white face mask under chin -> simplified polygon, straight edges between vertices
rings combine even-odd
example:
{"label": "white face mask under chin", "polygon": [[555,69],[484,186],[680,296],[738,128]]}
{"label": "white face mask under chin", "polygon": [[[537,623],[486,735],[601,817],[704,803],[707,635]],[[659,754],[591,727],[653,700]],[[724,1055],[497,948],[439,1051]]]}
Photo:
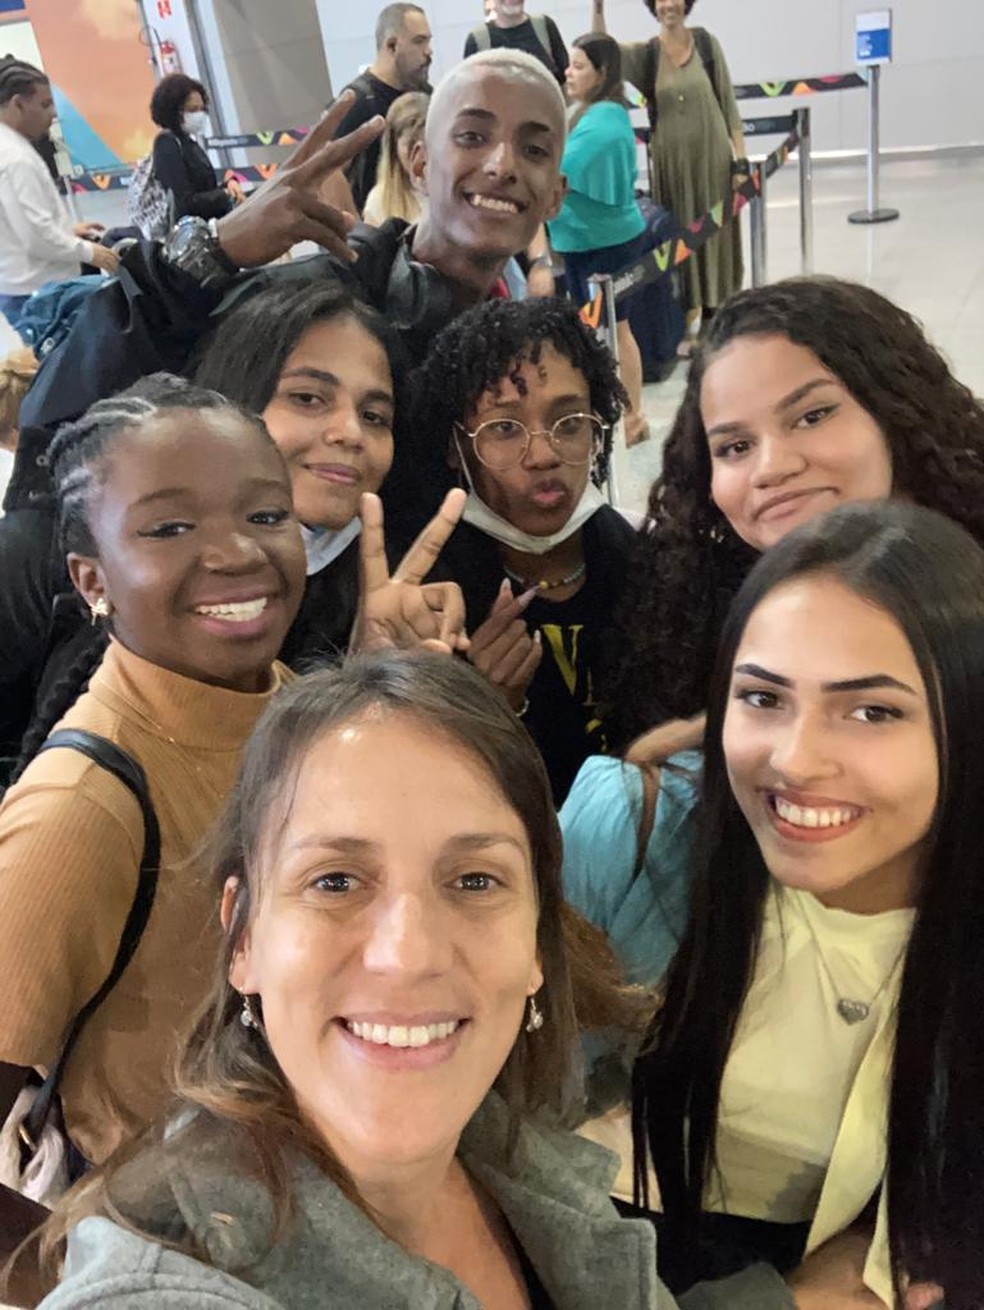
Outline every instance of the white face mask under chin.
{"label": "white face mask under chin", "polygon": [[576,533],[588,519],[608,502],[589,478],[584,491],[567,522],[554,533],[544,536],[530,534],[516,527],[488,506],[478,494],[466,462],[458,445],[459,460],[469,487],[469,493],[461,519],[503,545],[536,556],[544,555]]}

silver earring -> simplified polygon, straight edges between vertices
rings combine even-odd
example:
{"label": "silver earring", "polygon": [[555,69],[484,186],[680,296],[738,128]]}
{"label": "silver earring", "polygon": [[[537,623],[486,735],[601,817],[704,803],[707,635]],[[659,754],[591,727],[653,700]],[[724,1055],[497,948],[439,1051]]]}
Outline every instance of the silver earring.
{"label": "silver earring", "polygon": [[544,1017],[537,1003],[535,995],[531,995],[528,999],[528,1017],[525,1026],[526,1033],[533,1033],[538,1031],[544,1026]]}
{"label": "silver earring", "polygon": [[110,613],[110,608],[109,603],[105,597],[100,597],[90,604],[90,622],[92,626],[96,625],[99,619],[105,619],[109,617]]}
{"label": "silver earring", "polygon": [[260,1026],[259,1020],[253,1008],[252,997],[246,994],[242,994],[242,1006],[239,1018],[241,1023],[245,1028],[250,1029],[259,1030]]}

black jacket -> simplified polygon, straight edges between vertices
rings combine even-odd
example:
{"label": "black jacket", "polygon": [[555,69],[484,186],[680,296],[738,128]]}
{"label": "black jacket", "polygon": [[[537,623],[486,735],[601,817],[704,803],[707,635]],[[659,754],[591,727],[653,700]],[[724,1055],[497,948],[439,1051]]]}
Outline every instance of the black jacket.
{"label": "black jacket", "polygon": [[342,282],[385,315],[398,332],[413,359],[421,358],[434,334],[454,316],[452,286],[437,270],[410,258],[411,229],[401,220],[390,220],[379,229],[360,225],[349,238],[360,257],[350,268],[325,255],[240,274],[223,296],[206,290],[168,264],[156,243],[143,243],[126,253],[117,276],[91,296],[65,341],[46,358],[22,405],[18,449],[0,523],[0,751],[17,745],[29,721],[35,692],[56,637],[52,604],[69,587],[66,569],[53,540],[53,493],[46,455],[53,433],[61,423],[75,419],[97,400],[110,396],[156,370],[184,373],[197,347],[221,315],[245,297],[279,281],[329,277]]}
{"label": "black jacket", "polygon": [[[335,132],[335,140],[347,135],[377,115],[385,118],[391,105],[403,92],[382,81],[368,70],[358,76],[343,89],[354,91],[356,99]],[[344,171],[356,205],[361,215],[369,194],[376,182],[381,154],[381,139],[377,138],[357,154]]]}
{"label": "black jacket", "polygon": [[377,229],[360,224],[348,238],[359,259],[350,267],[325,254],[240,274],[224,292],[206,289],[168,264],[158,243],[142,242],[124,254],[118,274],[90,297],[64,342],[46,358],[21,407],[19,448],[4,502],[5,512],[50,503],[51,487],[45,455],[52,435],[61,423],[77,418],[95,401],[111,396],[154,371],[184,372],[201,342],[221,317],[244,298],[279,282],[330,278],[342,283],[383,314],[398,333],[412,361],[420,362],[433,336],[456,315],[452,284],[433,267],[411,259],[412,227],[394,218]]}
{"label": "black jacket", "polygon": [[172,194],[174,201],[174,222],[188,214],[208,218],[224,216],[232,207],[233,201],[228,191],[219,185],[216,173],[206,153],[193,138],[182,132],[161,131],[156,138],[153,147],[153,173],[160,184]]}

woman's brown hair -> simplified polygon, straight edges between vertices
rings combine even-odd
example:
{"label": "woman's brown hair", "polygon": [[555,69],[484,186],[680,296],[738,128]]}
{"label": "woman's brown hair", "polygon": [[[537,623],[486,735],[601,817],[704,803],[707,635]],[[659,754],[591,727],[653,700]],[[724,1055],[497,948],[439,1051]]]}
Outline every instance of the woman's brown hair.
{"label": "woman's brown hair", "polygon": [[[297,777],[314,743],[355,720],[395,714],[410,716],[481,759],[492,781],[523,823],[530,844],[538,909],[537,945],[545,982],[536,996],[545,1021],[538,1033],[521,1029],[494,1086],[508,1105],[514,1141],[523,1120],[541,1109],[558,1118],[570,1113],[578,1096],[579,1028],[611,1026],[639,1030],[652,1009],[641,993],[621,987],[613,957],[601,935],[564,906],[561,885],[562,843],[544,764],[521,723],[487,682],[464,661],[426,652],[390,652],[361,657],[302,678],[280,693],[260,720],[246,748],[240,773],[216,836],[213,865],[217,899],[230,876],[240,880],[212,989],[179,1059],[176,1078],[178,1099],[168,1123],[151,1128],[95,1175],[79,1184],[57,1209],[43,1236],[43,1255],[49,1269],[56,1267],[60,1241],[83,1216],[98,1213],[161,1242],[140,1217],[152,1212],[177,1155],[207,1157],[216,1150],[267,1187],[275,1216],[272,1244],[292,1217],[291,1160],[306,1155],[357,1205],[363,1205],[350,1178],[322,1140],[302,1118],[290,1088],[264,1039],[240,1023],[241,998],[227,978],[234,954],[258,902],[265,865],[259,854],[290,803]],[[171,1232],[167,1240],[201,1259],[207,1258],[190,1237],[176,1243]]]}
{"label": "woman's brown hair", "polygon": [[39,366],[37,359],[29,348],[25,347],[0,360],[0,447],[11,450],[16,447],[20,408]]}

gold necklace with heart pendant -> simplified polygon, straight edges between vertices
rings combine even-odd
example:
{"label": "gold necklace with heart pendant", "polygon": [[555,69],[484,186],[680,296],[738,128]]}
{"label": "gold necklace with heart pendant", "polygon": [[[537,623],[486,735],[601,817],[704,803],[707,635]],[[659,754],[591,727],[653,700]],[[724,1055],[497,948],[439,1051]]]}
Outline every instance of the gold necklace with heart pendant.
{"label": "gold necklace with heart pendant", "polygon": [[852,1026],[867,1019],[876,1003],[893,978],[901,963],[908,945],[908,938],[904,942],[890,968],[870,1000],[866,1002],[861,1000],[840,995],[840,990],[826,959],[823,949],[812,924],[807,923],[814,943],[818,957],[836,998],[836,1012],[845,1023]]}

